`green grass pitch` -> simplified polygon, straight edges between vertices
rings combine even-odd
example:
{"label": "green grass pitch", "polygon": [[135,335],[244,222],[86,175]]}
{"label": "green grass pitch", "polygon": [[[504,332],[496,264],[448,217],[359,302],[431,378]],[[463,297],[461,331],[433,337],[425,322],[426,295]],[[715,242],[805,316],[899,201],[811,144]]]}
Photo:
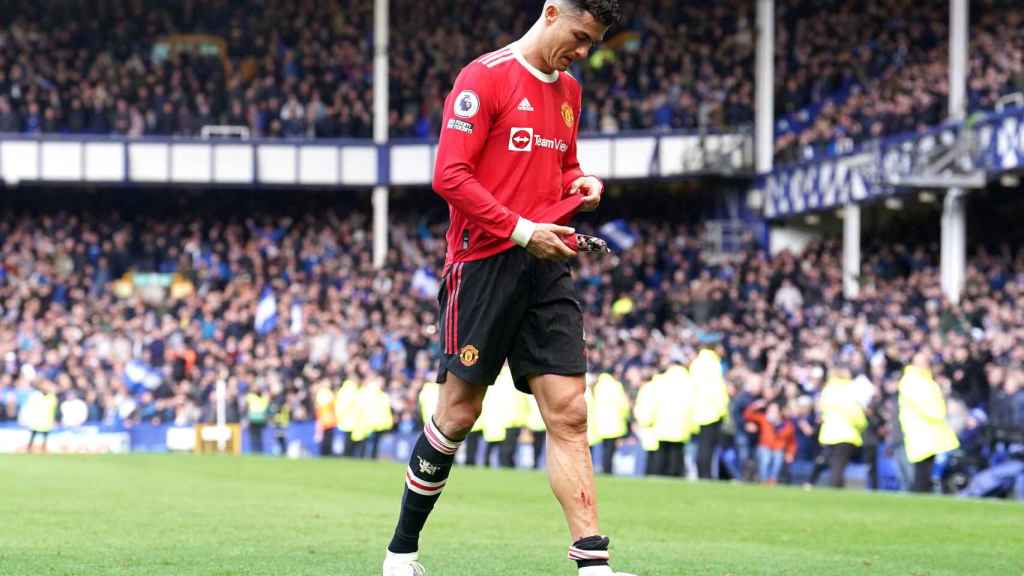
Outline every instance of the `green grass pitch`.
{"label": "green grass pitch", "polygon": [[[250,457],[159,455],[101,456],[0,456],[0,576],[159,575],[375,576],[396,517],[403,483],[403,468],[396,464],[329,460],[280,460]],[[796,489],[644,479],[601,478],[599,488],[602,529],[613,537],[613,564],[643,576],[707,575],[1024,576],[1024,508],[1019,503],[974,501],[822,489],[806,492]],[[526,471],[498,471],[457,468],[421,539],[422,559],[432,576],[574,575],[574,565],[565,558],[568,536],[544,474]]]}

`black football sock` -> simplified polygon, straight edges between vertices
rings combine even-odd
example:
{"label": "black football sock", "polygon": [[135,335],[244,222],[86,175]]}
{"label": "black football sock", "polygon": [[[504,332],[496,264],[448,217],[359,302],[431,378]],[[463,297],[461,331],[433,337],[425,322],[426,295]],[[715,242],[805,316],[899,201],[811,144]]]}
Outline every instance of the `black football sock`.
{"label": "black football sock", "polygon": [[431,419],[425,426],[412,452],[406,474],[406,485],[403,496],[400,517],[393,537],[388,547],[389,552],[400,554],[418,552],[418,539],[426,521],[445,485],[454,461],[454,456],[461,442],[455,442],[444,436]]}
{"label": "black football sock", "polygon": [[597,535],[579,539],[569,549],[568,556],[570,560],[576,561],[579,569],[594,566],[608,565],[610,556],[608,551],[610,541],[608,537]]}

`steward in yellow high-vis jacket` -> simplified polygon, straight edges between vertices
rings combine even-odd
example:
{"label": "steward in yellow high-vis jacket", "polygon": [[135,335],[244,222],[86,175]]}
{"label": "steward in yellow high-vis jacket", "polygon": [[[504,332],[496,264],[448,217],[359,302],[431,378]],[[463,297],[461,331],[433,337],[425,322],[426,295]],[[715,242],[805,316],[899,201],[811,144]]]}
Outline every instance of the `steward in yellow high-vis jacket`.
{"label": "steward in yellow high-vis jacket", "polygon": [[352,438],[356,452],[355,456],[363,458],[376,459],[379,445],[380,434],[392,429],[394,424],[392,408],[389,395],[383,389],[383,379],[378,376],[371,376],[360,389],[356,398],[357,410],[357,416],[352,433]]}
{"label": "steward in yellow high-vis jacket", "polygon": [[845,366],[836,366],[832,370],[818,400],[818,411],[822,420],[818,439],[824,449],[816,462],[810,482],[813,486],[826,467],[830,468],[832,486],[838,488],[845,486],[845,469],[857,448],[863,444],[862,433],[868,424],[858,389],[852,378],[849,369]]}
{"label": "steward in yellow high-vis jacket", "polygon": [[515,449],[518,444],[518,437],[521,430],[525,397],[515,389],[510,369],[506,363],[485,396],[481,416],[479,420],[483,421],[483,437],[487,444],[484,461],[485,465],[489,465],[492,453],[498,452],[498,465],[502,467],[514,467],[515,459]]}
{"label": "steward in yellow high-vis jacket", "polygon": [[333,456],[333,442],[335,431],[337,427],[336,404],[335,395],[327,381],[323,381],[319,385],[314,397],[317,434],[320,440],[319,451],[319,456]]}
{"label": "steward in yellow high-vis jacket", "polygon": [[908,461],[914,465],[914,480],[912,489],[916,492],[930,492],[932,488],[932,469],[936,455],[959,448],[959,441],[946,419],[947,408],[945,396],[932,375],[926,354],[919,353],[914,356],[912,364],[906,367],[899,383],[899,417]]}
{"label": "steward in yellow high-vis jacket", "polygon": [[19,417],[31,430],[27,451],[32,452],[36,437],[40,436],[42,440],[41,452],[47,452],[48,437],[55,425],[58,403],[55,384],[49,381],[44,381],[40,389],[30,394]]}
{"label": "steward in yellow high-vis jacket", "polygon": [[659,442],[656,463],[656,474],[672,476],[683,476],[685,469],[684,450],[686,444],[691,438],[695,391],[688,371],[684,366],[677,364],[671,366],[657,378],[655,393],[655,404],[654,427]]}
{"label": "steward in yellow high-vis jacket", "polygon": [[728,412],[729,398],[720,354],[710,347],[704,346],[690,364],[689,372],[694,388],[693,425],[699,429],[697,465],[699,478],[710,479],[712,475],[712,461],[720,440],[721,426]]}
{"label": "steward in yellow high-vis jacket", "polygon": [[359,418],[359,410],[358,401],[361,385],[356,380],[349,378],[344,380],[341,386],[335,394],[335,411],[338,422],[337,426],[343,437],[345,446],[343,452],[343,456],[353,456],[353,443],[352,434]]}
{"label": "steward in yellow high-vis jacket", "polygon": [[264,452],[263,436],[269,415],[270,396],[265,387],[261,385],[250,390],[245,396],[246,414],[250,452],[260,454]]}
{"label": "steward in yellow high-vis jacket", "polygon": [[424,426],[432,419],[436,411],[440,393],[440,385],[432,381],[426,381],[423,384],[419,393],[418,400],[421,421]]}
{"label": "steward in yellow high-vis jacket", "polygon": [[645,475],[652,475],[659,472],[659,466],[657,460],[659,442],[655,426],[655,422],[657,403],[657,391],[659,375],[655,375],[639,388],[633,408],[633,413],[636,426],[636,432],[646,456]]}
{"label": "steward in yellow high-vis jacket", "polygon": [[618,440],[627,435],[630,410],[630,402],[622,383],[611,374],[606,371],[598,375],[591,389],[593,410],[591,416],[594,436],[602,445],[602,471],[607,474],[612,473],[612,466]]}

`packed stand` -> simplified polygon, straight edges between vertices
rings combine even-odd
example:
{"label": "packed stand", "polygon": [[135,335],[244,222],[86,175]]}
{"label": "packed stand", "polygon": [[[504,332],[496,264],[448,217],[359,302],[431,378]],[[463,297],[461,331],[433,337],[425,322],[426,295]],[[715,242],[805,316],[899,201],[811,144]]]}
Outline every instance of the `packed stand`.
{"label": "packed stand", "polygon": [[372,133],[372,2],[209,1],[153,2],[63,2],[43,9],[40,3],[20,0],[0,17],[4,24],[0,37],[0,132],[196,136],[204,126],[221,124],[248,127],[253,137],[369,137]]}
{"label": "packed stand", "polygon": [[[781,110],[777,110],[788,123],[776,139],[776,154],[781,161],[801,161],[852,149],[857,142],[894,134],[923,131],[943,123],[948,116],[949,76],[949,4],[895,0],[874,0],[861,3],[830,2],[832,9],[820,10],[822,3],[808,3],[818,10],[816,17],[791,19],[796,24],[793,38],[776,46],[787,54],[776,73],[786,86],[775,89]],[[1024,90],[1024,14],[1016,1],[988,0],[971,3],[967,92],[967,110],[993,110],[1001,97]],[[815,102],[812,114],[805,109]]]}
{"label": "packed stand", "polygon": [[[372,133],[372,3],[337,0],[333,2],[231,1],[61,3],[44,11],[36,3],[20,0],[3,15],[4,29],[0,34],[0,132],[192,136],[208,125],[245,126],[253,137],[369,137]],[[865,138],[934,126],[945,117],[948,14],[946,4],[888,0],[866,2],[786,0],[777,3],[776,64],[777,152],[782,160],[798,160],[844,149]],[[628,130],[734,128],[752,123],[755,39],[753,4],[745,1],[691,2],[624,3],[624,21],[588,59],[573,66],[585,89],[581,130],[608,134]],[[393,136],[434,137],[438,132],[443,100],[460,68],[479,55],[511,42],[531,25],[538,7],[536,1],[486,3],[451,0],[445,9],[423,13],[419,2],[394,0],[393,15],[420,14],[417,18],[392,18],[389,127]],[[975,2],[971,22],[970,108],[990,109],[999,97],[1024,87],[1024,59],[1019,31],[1024,15],[1007,0]]]}
{"label": "packed stand", "polygon": [[[580,131],[612,133],[627,130],[737,126],[752,123],[753,79],[752,4],[731,0],[727,2],[623,3],[623,25],[611,31],[605,43],[594,50],[588,60],[576,63],[571,70],[584,89]],[[400,120],[396,134],[411,136],[430,136],[438,133],[443,101],[460,69],[478,56],[515,41],[537,19],[539,2],[524,1],[489,4],[460,0],[448,3],[454,8],[425,14],[429,25],[418,18],[397,22],[391,45],[392,53],[411,66],[393,66],[391,87],[393,103],[398,102]],[[419,4],[410,0],[396,0],[397,13],[415,11]]]}
{"label": "packed stand", "polygon": [[[313,421],[362,440],[388,430],[414,428],[423,416],[421,389],[434,375],[437,342],[436,273],[443,259],[443,215],[397,214],[391,229],[393,247],[384,271],[373,270],[366,213],[315,199],[293,201],[285,211],[188,211],[173,218],[117,211],[5,212],[0,219],[0,359],[0,419],[14,421],[38,391],[52,399],[53,416],[112,425],[213,422],[217,381],[226,384],[229,422],[248,422],[254,392],[264,398],[257,424],[285,412],[287,421]],[[755,478],[754,459],[764,426],[792,421],[792,431],[763,441],[779,448],[787,466],[765,464],[771,480],[807,481],[835,451],[821,452],[822,387],[836,374],[856,381],[864,422],[855,426],[858,453],[881,446],[897,451],[902,442],[898,388],[915,353],[921,351],[966,454],[989,454],[992,432],[1024,428],[1024,255],[1006,246],[997,252],[979,251],[971,260],[963,303],[951,307],[941,296],[935,249],[890,244],[865,251],[859,299],[842,298],[839,245],[815,244],[798,257],[785,252],[773,258],[751,245],[733,262],[713,264],[703,254],[697,228],[639,220],[616,225],[621,252],[603,260],[580,258],[576,276],[585,313],[591,373],[618,383],[625,395],[595,391],[594,443],[606,446],[608,472],[615,449],[641,440],[657,454],[660,429],[675,428],[647,470],[682,475],[687,460],[672,460],[675,443],[698,450],[701,427],[716,424],[712,447],[687,458],[709,472],[714,448],[722,451],[719,477]],[[720,410],[706,417],[686,416],[708,407],[703,401],[675,398],[683,408],[659,418],[645,410],[641,392],[653,381],[701,381],[692,365],[704,349],[724,368]],[[351,395],[374,405],[373,420],[345,429],[340,390],[349,382]],[[608,417],[608,395],[621,405]]]}

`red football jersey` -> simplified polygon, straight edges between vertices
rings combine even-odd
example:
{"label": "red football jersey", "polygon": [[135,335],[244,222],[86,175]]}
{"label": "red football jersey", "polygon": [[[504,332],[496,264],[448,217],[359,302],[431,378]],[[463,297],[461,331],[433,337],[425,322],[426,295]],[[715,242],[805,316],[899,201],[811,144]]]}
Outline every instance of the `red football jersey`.
{"label": "red football jersey", "polygon": [[446,269],[451,263],[478,260],[505,251],[515,245],[511,237],[521,217],[534,222],[547,222],[553,206],[565,197],[573,180],[583,175],[577,160],[576,147],[582,92],[577,81],[567,73],[546,74],[530,65],[514,44],[479,58],[463,68],[446,100],[432,188],[449,203],[450,225],[447,235]]}

